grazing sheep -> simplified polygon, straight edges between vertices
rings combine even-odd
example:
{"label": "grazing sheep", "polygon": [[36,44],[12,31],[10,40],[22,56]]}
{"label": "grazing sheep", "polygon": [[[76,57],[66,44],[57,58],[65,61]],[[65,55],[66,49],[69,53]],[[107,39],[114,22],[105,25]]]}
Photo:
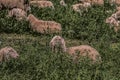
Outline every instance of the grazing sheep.
{"label": "grazing sheep", "polygon": [[119,26],[120,22],[120,21],[116,20],[114,17],[110,17],[106,19],[106,23],[110,24],[110,28],[114,27],[114,31],[117,32],[118,32],[119,28],[120,30],[120,24]]}
{"label": "grazing sheep", "polygon": [[86,2],[82,3],[80,3],[72,5],[73,10],[80,13],[81,16],[83,10],[89,11],[88,10],[88,8],[91,7],[91,4]]}
{"label": "grazing sheep", "polygon": [[[60,50],[64,50],[61,52],[65,52],[73,56],[74,60],[78,59],[76,58],[82,56],[87,56],[92,60],[94,61],[92,62],[101,61],[101,59],[100,55],[97,50],[88,45],[83,45],[77,46],[66,48],[66,46],[65,42],[63,38],[59,36],[57,36],[53,37],[53,38],[50,42],[50,46],[52,47],[52,51],[56,49],[54,48],[59,48],[57,46],[61,47],[62,49]],[[79,54],[76,53],[79,52]]]}
{"label": "grazing sheep", "polygon": [[26,21],[27,17],[27,13],[23,10],[18,8],[12,8],[14,9],[10,10],[7,16],[8,17],[14,17],[18,20],[20,21],[21,20],[25,19]]}
{"label": "grazing sheep", "polygon": [[62,29],[61,28],[61,24],[54,21],[48,21],[38,20],[34,15],[30,14],[29,14],[27,19],[30,23],[31,25],[31,29],[32,27],[33,31],[36,31],[43,34],[44,33],[60,33]]}
{"label": "grazing sheep", "polygon": [[58,48],[60,50],[58,51],[66,52],[65,43],[64,39],[62,37],[58,36],[54,36],[50,42],[50,44],[49,44],[52,50],[52,52],[57,52]]}
{"label": "grazing sheep", "polygon": [[0,10],[6,8],[11,9],[15,8],[19,8],[25,10],[26,11],[30,11],[30,9],[31,9],[29,5],[29,1],[25,0],[27,1],[23,0],[0,0]]}
{"label": "grazing sheep", "polygon": [[50,1],[30,1],[30,5],[36,6],[40,8],[50,7],[50,8],[54,9],[54,6],[52,2]]}
{"label": "grazing sheep", "polygon": [[64,6],[68,6],[67,5],[64,0],[61,0],[60,3],[60,5]]}
{"label": "grazing sheep", "polygon": [[0,62],[9,60],[11,58],[15,58],[15,59],[19,57],[18,53],[11,47],[7,46],[7,47],[1,49],[0,52]]}

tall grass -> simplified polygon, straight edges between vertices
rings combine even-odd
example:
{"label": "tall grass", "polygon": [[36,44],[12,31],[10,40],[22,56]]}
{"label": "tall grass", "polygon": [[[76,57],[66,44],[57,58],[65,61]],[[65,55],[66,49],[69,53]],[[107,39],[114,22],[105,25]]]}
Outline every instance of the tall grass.
{"label": "tall grass", "polygon": [[113,29],[109,29],[109,25],[105,24],[105,19],[111,15],[112,13],[106,13],[107,10],[112,10],[113,13],[115,11],[115,6],[110,6],[106,1],[104,6],[94,6],[90,8],[88,12],[84,12],[84,13],[81,17],[79,13],[74,12],[71,7],[71,5],[76,3],[79,1],[67,0],[65,1],[69,4],[66,8],[59,5],[59,4],[58,0],[54,0],[51,2],[53,2],[55,6],[55,10],[54,10],[47,8],[43,9],[39,9],[36,7],[32,7],[32,12],[30,12],[40,19],[47,20],[53,20],[62,24],[62,34],[59,34],[64,37],[68,47],[77,45],[86,44],[90,45],[98,50],[102,58],[102,63],[100,64],[96,64],[94,65],[89,63],[89,60],[85,59],[81,57],[77,64],[72,61],[72,57],[68,55],[65,53],[52,53],[48,46],[50,39],[55,35],[43,35],[39,33],[33,32],[30,28],[30,24],[26,21],[17,21],[13,18],[6,18],[7,12],[9,10],[4,10],[0,11],[0,40],[2,43],[0,44],[0,48],[7,46],[11,46],[16,49],[20,56],[17,60],[13,59],[9,61],[4,63],[0,63],[0,80],[119,80],[120,78],[120,55],[120,48],[119,50],[120,44],[120,37],[119,32],[117,33],[114,32]]}

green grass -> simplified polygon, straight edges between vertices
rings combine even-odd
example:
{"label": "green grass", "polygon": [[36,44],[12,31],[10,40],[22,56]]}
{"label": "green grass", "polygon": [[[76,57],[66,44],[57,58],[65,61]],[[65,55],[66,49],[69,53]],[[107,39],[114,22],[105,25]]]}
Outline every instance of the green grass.
{"label": "green grass", "polygon": [[116,33],[115,33],[113,29],[109,29],[109,25],[105,24],[104,20],[112,14],[113,13],[106,13],[106,10],[112,10],[112,12],[115,12],[115,6],[111,6],[107,3],[106,2],[104,6],[93,6],[93,8],[90,8],[88,12],[83,12],[85,13],[81,16],[80,17],[79,13],[75,13],[71,8],[71,5],[76,3],[79,1],[67,0],[66,1],[68,4],[69,2],[68,7],[64,8],[65,7],[60,6],[58,0],[55,0],[51,1],[53,2],[55,6],[55,10],[49,9],[48,8],[44,9],[40,9],[33,7],[32,8],[32,14],[33,14],[40,19],[47,20],[53,20],[62,24],[62,34],[59,34],[64,37],[68,48],[70,46],[75,46],[83,44],[86,44],[91,46],[98,50],[102,58],[102,63],[100,64],[90,64],[88,60],[81,57],[77,64],[72,61],[72,57],[65,53],[52,53],[49,47],[49,42],[55,34],[50,35],[48,34],[42,34],[34,32],[30,29],[30,27],[29,23],[25,21],[20,21],[22,22],[17,21],[13,18],[9,18],[9,19],[5,17],[7,14],[7,10],[4,10],[0,11],[0,40],[2,43],[0,44],[0,48],[2,48],[6,46],[10,46],[17,50],[20,56],[17,60],[13,59],[7,62],[3,63],[0,64],[0,80],[120,80],[120,48],[119,50],[120,44],[120,32]]}

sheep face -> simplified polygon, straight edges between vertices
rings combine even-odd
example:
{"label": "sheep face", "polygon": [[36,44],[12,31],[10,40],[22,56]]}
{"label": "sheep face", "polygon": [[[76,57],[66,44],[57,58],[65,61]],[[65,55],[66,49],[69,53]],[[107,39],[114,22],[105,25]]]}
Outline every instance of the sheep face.
{"label": "sheep face", "polygon": [[66,48],[64,39],[63,38],[59,36],[57,36],[53,37],[53,38],[50,42],[50,48],[51,46],[53,53],[54,51],[57,52],[58,50],[58,48],[63,50],[60,51],[65,52],[66,52]]}

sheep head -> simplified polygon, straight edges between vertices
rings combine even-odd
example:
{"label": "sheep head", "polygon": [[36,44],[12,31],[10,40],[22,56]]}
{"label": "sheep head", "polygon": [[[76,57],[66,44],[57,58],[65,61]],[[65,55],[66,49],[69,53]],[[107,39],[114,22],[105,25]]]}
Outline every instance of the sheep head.
{"label": "sheep head", "polygon": [[55,38],[54,36],[50,42],[50,46],[52,49],[52,51],[55,51],[54,48],[57,49],[58,48],[62,49],[62,52],[66,52],[66,48],[64,39],[63,38],[59,36],[55,36]]}

